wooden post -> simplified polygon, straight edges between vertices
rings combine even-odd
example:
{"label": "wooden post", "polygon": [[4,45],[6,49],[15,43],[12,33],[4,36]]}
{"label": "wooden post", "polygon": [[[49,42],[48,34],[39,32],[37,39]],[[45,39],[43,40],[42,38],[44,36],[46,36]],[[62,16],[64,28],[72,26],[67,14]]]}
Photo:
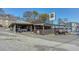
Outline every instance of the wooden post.
{"label": "wooden post", "polygon": [[36,29],[34,24],[34,26],[34,32]]}
{"label": "wooden post", "polygon": [[44,30],[44,24],[43,26],[43,32]]}
{"label": "wooden post", "polygon": [[43,24],[43,26],[43,35],[45,33],[44,31],[45,29]]}
{"label": "wooden post", "polygon": [[13,32],[16,32],[16,23],[13,28]]}
{"label": "wooden post", "polygon": [[30,26],[31,31],[32,33],[32,26]]}

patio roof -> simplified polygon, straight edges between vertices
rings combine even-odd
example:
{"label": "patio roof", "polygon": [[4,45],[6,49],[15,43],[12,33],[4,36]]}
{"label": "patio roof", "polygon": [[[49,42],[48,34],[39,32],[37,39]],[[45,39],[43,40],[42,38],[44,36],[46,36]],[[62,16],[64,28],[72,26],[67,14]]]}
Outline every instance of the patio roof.
{"label": "patio roof", "polygon": [[31,22],[33,25],[39,25],[44,26],[42,25],[46,26],[50,26],[52,25],[48,23],[44,23],[39,20],[35,20]]}
{"label": "patio roof", "polygon": [[9,26],[9,27],[17,24],[20,25],[18,24],[23,25],[28,25],[26,24],[31,25],[32,25],[32,23],[23,21],[15,21],[17,22],[12,22]]}
{"label": "patio roof", "polygon": [[33,23],[22,21],[18,21],[14,22],[11,23],[15,24],[31,24]]}
{"label": "patio roof", "polygon": [[32,25],[36,25],[47,26],[51,26],[51,24],[45,23],[37,23],[39,24],[34,24]]}

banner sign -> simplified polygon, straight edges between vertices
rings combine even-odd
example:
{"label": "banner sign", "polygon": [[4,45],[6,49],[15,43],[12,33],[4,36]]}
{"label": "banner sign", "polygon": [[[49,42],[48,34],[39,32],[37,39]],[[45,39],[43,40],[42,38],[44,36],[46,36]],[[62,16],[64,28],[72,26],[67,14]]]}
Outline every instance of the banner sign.
{"label": "banner sign", "polygon": [[51,12],[49,15],[49,20],[52,21],[50,20],[55,20],[56,16],[55,12]]}

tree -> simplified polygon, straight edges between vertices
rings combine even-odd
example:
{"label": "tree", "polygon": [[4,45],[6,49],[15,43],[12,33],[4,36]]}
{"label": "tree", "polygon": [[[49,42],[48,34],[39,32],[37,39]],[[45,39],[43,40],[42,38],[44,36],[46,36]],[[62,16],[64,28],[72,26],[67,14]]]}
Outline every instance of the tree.
{"label": "tree", "polygon": [[40,17],[40,21],[44,23],[45,23],[46,20],[48,20],[49,16],[48,14],[41,14]]}
{"label": "tree", "polygon": [[49,15],[47,14],[41,14],[38,18],[39,13],[36,11],[25,11],[23,15],[23,17],[27,20],[32,21],[36,19],[36,18],[42,22],[44,23],[47,19],[48,21]]}
{"label": "tree", "polygon": [[38,13],[37,11],[33,11],[33,15],[35,21],[36,17],[37,19]]}
{"label": "tree", "polygon": [[30,20],[32,17],[32,12],[30,11],[25,11],[23,15],[24,18]]}

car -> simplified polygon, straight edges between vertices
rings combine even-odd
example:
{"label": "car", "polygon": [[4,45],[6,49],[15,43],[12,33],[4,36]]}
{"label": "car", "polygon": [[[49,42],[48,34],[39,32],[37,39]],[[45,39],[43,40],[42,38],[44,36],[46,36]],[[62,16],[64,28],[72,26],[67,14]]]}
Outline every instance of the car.
{"label": "car", "polygon": [[56,28],[55,27],[54,32],[56,35],[59,34],[64,34],[64,35],[68,32],[62,28]]}

